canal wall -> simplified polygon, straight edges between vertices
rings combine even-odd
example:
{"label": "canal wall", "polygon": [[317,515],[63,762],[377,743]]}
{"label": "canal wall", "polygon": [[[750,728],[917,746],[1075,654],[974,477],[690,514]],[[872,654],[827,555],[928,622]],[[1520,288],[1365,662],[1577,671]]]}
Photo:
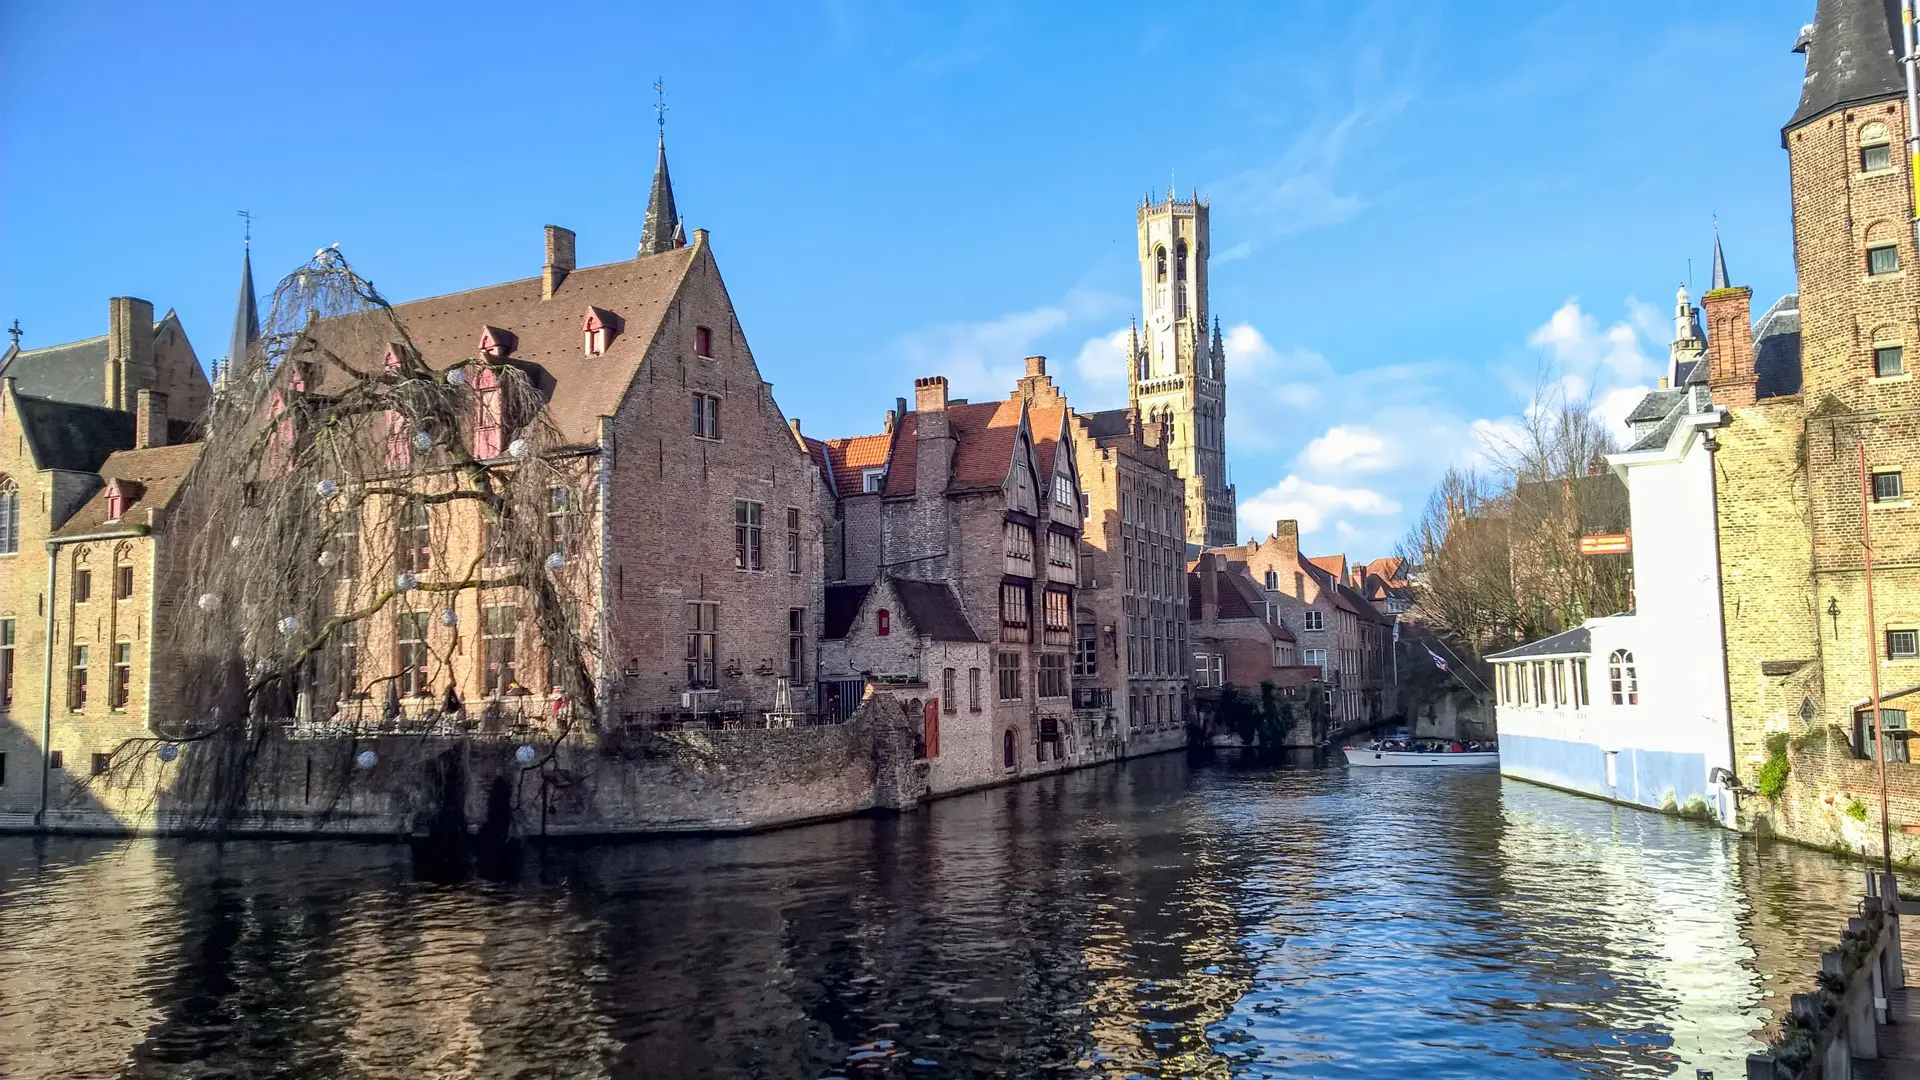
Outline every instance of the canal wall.
{"label": "canal wall", "polygon": [[[1773,800],[1755,794],[1742,801],[1741,825],[1749,831],[1847,855],[1879,854],[1881,841],[1878,763],[1853,756],[1847,731],[1826,726],[1792,737],[1783,732],[1772,735],[1766,748],[1768,758],[1783,758],[1787,769],[1784,784]],[[1900,822],[1920,820],[1920,777],[1906,761],[1890,761],[1886,773],[1890,818],[1894,823],[1889,838],[1893,860],[1907,867],[1920,866],[1920,834]],[[1762,765],[1749,765],[1748,785],[1756,784]]]}
{"label": "canal wall", "polygon": [[392,735],[297,738],[276,732],[235,743],[178,745],[172,760],[164,760],[159,742],[133,744],[116,753],[112,768],[89,776],[54,772],[43,823],[16,800],[0,816],[0,828],[85,833],[277,835],[396,837],[420,834],[448,821],[470,831],[492,823],[528,836],[595,836],[748,831],[917,805],[928,797],[928,762],[918,758],[914,731],[895,702],[872,697],[844,724],[780,729],[589,734],[523,741],[475,736]]}

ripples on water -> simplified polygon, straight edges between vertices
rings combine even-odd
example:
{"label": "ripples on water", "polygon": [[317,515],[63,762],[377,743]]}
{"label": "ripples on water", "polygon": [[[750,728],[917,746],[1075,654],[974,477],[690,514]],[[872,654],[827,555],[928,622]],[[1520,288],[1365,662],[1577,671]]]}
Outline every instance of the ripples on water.
{"label": "ripples on water", "polygon": [[405,847],[327,842],[214,844],[0,838],[0,1075],[11,1077],[738,1077],[1007,1076],[1665,1076],[1703,1066],[1730,1077],[1789,992],[1803,988],[1859,894],[1859,872],[1831,857],[1501,780],[1490,773],[1196,770],[1164,756],[949,800],[911,817],[838,823],[747,838],[625,844],[550,852],[514,884],[435,885],[415,881]]}

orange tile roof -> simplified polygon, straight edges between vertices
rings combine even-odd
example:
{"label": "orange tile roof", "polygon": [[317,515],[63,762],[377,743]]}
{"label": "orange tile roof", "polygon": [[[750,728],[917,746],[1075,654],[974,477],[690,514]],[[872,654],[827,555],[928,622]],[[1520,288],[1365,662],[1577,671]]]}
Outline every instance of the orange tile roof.
{"label": "orange tile roof", "polygon": [[1307,559],[1314,566],[1333,576],[1337,580],[1341,580],[1346,562],[1344,555],[1331,555]]}
{"label": "orange tile roof", "polygon": [[834,492],[841,497],[861,493],[863,489],[862,477],[865,469],[888,466],[893,437],[889,433],[823,440],[807,439],[810,448],[818,447],[818,454],[823,454]]}
{"label": "orange tile roof", "polygon": [[[1012,464],[1023,406],[1021,398],[1011,397],[995,402],[951,404],[947,410],[949,429],[957,440],[951,469],[950,490],[965,490],[997,487],[1003,483]],[[1064,405],[1033,408],[1025,412],[1036,453],[1036,463],[1045,499],[1067,410]],[[886,495],[912,495],[917,489],[917,430],[919,413],[908,411],[896,427],[899,439],[895,445],[886,488]]]}

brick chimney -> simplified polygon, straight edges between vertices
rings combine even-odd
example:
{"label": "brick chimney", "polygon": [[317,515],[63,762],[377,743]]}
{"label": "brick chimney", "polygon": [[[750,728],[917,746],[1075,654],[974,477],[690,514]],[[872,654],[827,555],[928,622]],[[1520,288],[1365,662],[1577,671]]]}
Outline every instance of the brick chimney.
{"label": "brick chimney", "polygon": [[1025,376],[1019,381],[1016,393],[1021,399],[1031,402],[1038,400],[1051,403],[1061,398],[1046,370],[1046,358],[1042,356],[1030,356],[1025,359]]}
{"label": "brick chimney", "polygon": [[110,301],[108,347],[105,376],[105,406],[127,412],[135,411],[137,391],[154,387],[156,380],[153,307],[149,301],[131,297],[113,297]]}
{"label": "brick chimney", "polygon": [[1206,622],[1217,621],[1219,613],[1219,576],[1221,572],[1221,556],[1213,552],[1201,552],[1196,564],[1201,604],[1201,621]]}
{"label": "brick chimney", "polygon": [[545,228],[545,260],[542,277],[542,299],[551,299],[565,279],[576,267],[576,235],[572,230],[548,224]]}
{"label": "brick chimney", "polygon": [[136,392],[136,448],[143,449],[168,445],[167,394],[149,389],[141,389]]}
{"label": "brick chimney", "polygon": [[1715,400],[1729,406],[1751,405],[1755,402],[1757,375],[1754,368],[1750,307],[1751,289],[1744,286],[1711,289],[1701,299],[1707,323],[1708,342],[1709,384]]}
{"label": "brick chimney", "polygon": [[953,446],[948,417],[948,381],[943,375],[916,379],[915,386],[916,439],[916,491],[923,497],[944,496],[949,484]]}

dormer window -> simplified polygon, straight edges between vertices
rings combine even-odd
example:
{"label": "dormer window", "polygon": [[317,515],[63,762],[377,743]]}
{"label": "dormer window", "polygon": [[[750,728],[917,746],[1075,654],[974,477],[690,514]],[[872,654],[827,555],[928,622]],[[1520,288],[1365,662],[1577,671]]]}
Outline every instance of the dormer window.
{"label": "dormer window", "polygon": [[583,350],[586,357],[598,357],[604,354],[616,331],[616,317],[611,313],[599,308],[590,306],[587,310],[583,323]]}
{"label": "dormer window", "polygon": [[696,331],[695,351],[697,357],[709,359],[712,357],[712,332],[710,328],[705,326],[697,326]]}
{"label": "dormer window", "polygon": [[496,362],[503,360],[512,353],[517,343],[515,336],[511,331],[491,326],[485,326],[479,342],[479,352],[489,360]]}
{"label": "dormer window", "polygon": [[886,471],[885,467],[864,469],[862,473],[862,492],[867,493],[878,493],[884,490]]}
{"label": "dormer window", "polygon": [[501,391],[496,374],[489,368],[481,367],[470,381],[474,394],[473,411],[473,450],[475,458],[486,459],[497,457],[502,453],[503,435]]}
{"label": "dormer window", "polygon": [[125,491],[117,479],[110,482],[107,488],[106,496],[107,516],[109,521],[119,521],[124,515],[130,502]]}

